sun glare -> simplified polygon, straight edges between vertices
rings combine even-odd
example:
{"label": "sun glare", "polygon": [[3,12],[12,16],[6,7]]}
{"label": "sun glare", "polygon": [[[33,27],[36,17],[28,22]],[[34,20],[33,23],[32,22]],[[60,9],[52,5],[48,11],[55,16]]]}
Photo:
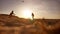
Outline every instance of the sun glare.
{"label": "sun glare", "polygon": [[24,18],[30,18],[31,20],[31,15],[32,13],[30,9],[25,9],[24,8],[23,13]]}

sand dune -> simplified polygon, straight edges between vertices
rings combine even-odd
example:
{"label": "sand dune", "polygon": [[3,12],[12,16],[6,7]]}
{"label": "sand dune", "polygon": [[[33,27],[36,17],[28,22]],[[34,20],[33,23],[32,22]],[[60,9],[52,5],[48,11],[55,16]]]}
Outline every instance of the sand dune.
{"label": "sand dune", "polygon": [[11,16],[4,14],[0,14],[0,34],[60,34],[60,19],[34,19],[34,23],[32,20],[28,19],[20,18],[16,16]]}

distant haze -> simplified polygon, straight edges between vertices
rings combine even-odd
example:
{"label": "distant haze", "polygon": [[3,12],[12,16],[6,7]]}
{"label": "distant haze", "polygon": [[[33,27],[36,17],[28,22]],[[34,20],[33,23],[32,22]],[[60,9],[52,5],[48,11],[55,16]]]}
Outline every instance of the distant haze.
{"label": "distant haze", "polygon": [[60,0],[0,0],[0,13],[7,14],[8,14],[13,10],[17,16],[22,17],[23,17],[23,11],[21,10],[24,10],[26,8],[30,9],[30,11],[31,9],[34,14],[36,19],[37,18],[42,18],[55,19],[60,19]]}

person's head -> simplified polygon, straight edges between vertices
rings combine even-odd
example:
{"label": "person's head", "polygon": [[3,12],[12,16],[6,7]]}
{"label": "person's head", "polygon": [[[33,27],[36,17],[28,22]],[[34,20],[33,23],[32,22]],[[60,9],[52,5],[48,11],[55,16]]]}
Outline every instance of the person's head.
{"label": "person's head", "polygon": [[34,16],[33,12],[32,15],[33,16]]}
{"label": "person's head", "polygon": [[12,12],[14,12],[13,9]]}

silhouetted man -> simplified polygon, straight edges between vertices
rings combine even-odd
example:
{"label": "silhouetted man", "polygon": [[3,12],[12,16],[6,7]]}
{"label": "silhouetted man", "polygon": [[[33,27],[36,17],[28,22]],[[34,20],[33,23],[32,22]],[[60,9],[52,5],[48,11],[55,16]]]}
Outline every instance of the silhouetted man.
{"label": "silhouetted man", "polygon": [[14,11],[13,10],[10,14],[10,16],[14,15]]}
{"label": "silhouetted man", "polygon": [[32,12],[32,19],[34,19],[34,14]]}

